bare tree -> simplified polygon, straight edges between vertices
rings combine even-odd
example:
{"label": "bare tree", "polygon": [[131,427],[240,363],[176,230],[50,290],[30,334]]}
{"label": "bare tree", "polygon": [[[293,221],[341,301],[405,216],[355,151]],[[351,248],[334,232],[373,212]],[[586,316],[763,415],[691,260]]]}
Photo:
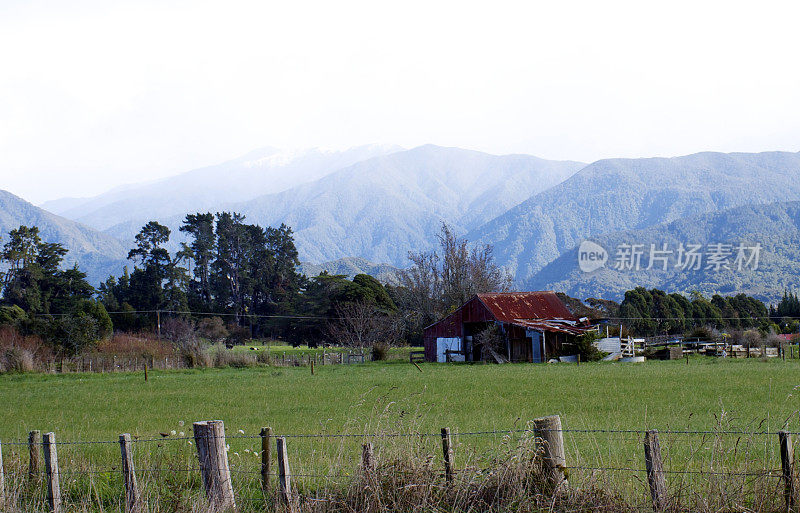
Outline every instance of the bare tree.
{"label": "bare tree", "polygon": [[494,261],[492,245],[470,248],[468,240],[457,237],[451,227],[443,223],[438,238],[440,249],[428,252],[408,253],[413,266],[399,274],[400,287],[398,287],[396,301],[401,309],[401,314],[410,338],[420,344],[423,328],[450,312],[478,293],[508,291],[512,282],[511,276]]}
{"label": "bare tree", "polygon": [[400,284],[413,299],[413,303],[420,311],[425,312],[428,319],[434,319],[459,306],[478,293],[508,291],[512,282],[511,276],[501,267],[495,263],[491,244],[470,249],[468,240],[457,237],[451,227],[443,223],[438,237],[441,255],[435,251],[430,252],[410,253],[409,258],[414,265],[400,274]]}
{"label": "bare tree", "polygon": [[330,335],[337,342],[343,345],[362,349],[380,344],[392,345],[396,341],[398,334],[398,325],[394,317],[386,314],[378,309],[375,305],[363,302],[349,302],[336,305],[336,320],[329,324],[328,329]]}

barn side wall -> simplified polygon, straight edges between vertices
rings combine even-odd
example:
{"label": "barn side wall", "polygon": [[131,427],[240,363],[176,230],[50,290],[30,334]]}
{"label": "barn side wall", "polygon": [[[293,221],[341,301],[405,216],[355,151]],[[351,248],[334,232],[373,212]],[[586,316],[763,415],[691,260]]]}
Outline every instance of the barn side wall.
{"label": "barn side wall", "polygon": [[463,324],[474,322],[489,322],[494,321],[492,314],[477,298],[473,298],[458,309],[440,321],[430,326],[424,330],[424,343],[425,357],[427,361],[436,362],[436,339],[442,337],[448,338],[455,337],[463,337]]}

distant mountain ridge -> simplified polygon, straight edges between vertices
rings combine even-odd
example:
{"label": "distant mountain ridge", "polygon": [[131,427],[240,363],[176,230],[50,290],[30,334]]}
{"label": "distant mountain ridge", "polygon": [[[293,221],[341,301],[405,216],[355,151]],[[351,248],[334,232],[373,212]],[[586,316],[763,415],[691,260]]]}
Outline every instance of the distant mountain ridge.
{"label": "distant mountain ridge", "polygon": [[138,224],[154,218],[166,218],[204,210],[217,210],[230,203],[239,202],[269,193],[276,193],[306,182],[314,181],[336,170],[372,157],[401,150],[399,146],[381,145],[368,145],[341,151],[332,151],[315,149],[284,151],[269,147],[253,151],[227,162],[190,171],[161,180],[144,184],[119,187],[93,198],[67,198],[44,203],[42,208],[53,208],[59,214],[100,230],[105,230],[115,225],[134,221]]}
{"label": "distant mountain ridge", "polygon": [[[768,301],[777,301],[785,289],[796,290],[800,287],[800,201],[755,205],[748,205],[716,212],[695,215],[644,229],[618,232],[592,237],[593,241],[608,251],[609,262],[602,268],[586,274],[578,266],[578,247],[571,249],[546,266],[527,282],[526,287],[533,289],[554,289],[579,298],[596,297],[619,300],[626,291],[638,286],[663,289],[672,292],[689,292],[696,290],[710,295],[715,293],[728,294],[743,292]],[[641,245],[644,251],[640,270],[630,270],[631,266],[618,270],[616,264],[621,261],[614,249],[633,244]],[[683,269],[679,264],[677,251],[681,243],[687,248],[689,244],[700,245],[701,262],[699,270]],[[716,251],[716,244],[731,244],[731,254],[727,257],[729,269],[709,267],[708,253]],[[752,263],[739,267],[735,262],[739,244],[747,248],[761,246],[757,267]],[[672,254],[664,254],[668,259],[666,271],[661,260],[655,261],[652,269],[648,269],[651,243],[658,250],[666,247]],[[748,249],[743,254],[748,258],[754,253]]]}
{"label": "distant mountain ridge", "polygon": [[[101,218],[107,240],[112,236],[125,242],[111,253],[123,257],[140,227],[152,218],[173,228],[172,250],[183,240],[178,228],[187,212],[231,210],[246,214],[248,222],[270,227],[285,223],[293,229],[305,273],[312,274],[322,270],[338,274],[393,275],[393,269],[408,266],[407,253],[436,247],[436,235],[444,221],[475,244],[492,244],[496,260],[515,275],[518,288],[550,288],[580,295],[613,295],[639,284],[665,284],[725,292],[739,286],[762,296],[792,279],[781,270],[762,273],[749,280],[731,276],[672,276],[666,281],[647,275],[615,276],[599,272],[593,281],[574,274],[574,248],[586,238],[609,243],[634,235],[658,240],[659,230],[674,243],[695,224],[722,233],[729,222],[732,236],[752,234],[743,217],[755,216],[759,232],[777,238],[769,252],[791,270],[800,257],[778,239],[784,234],[790,241],[794,235],[792,202],[800,199],[800,153],[778,152],[728,154],[708,152],[672,158],[604,159],[588,165],[569,161],[549,161],[526,155],[492,155],[475,151],[427,145],[407,150],[390,147],[365,147],[332,154],[314,150],[295,154],[262,149],[225,164],[178,175],[165,190],[180,190],[179,199],[168,194],[147,198],[147,192],[161,185],[128,186],[94,199],[64,199],[57,206],[85,219]],[[295,170],[291,186],[277,182],[270,193],[260,195],[256,186],[247,187],[250,198],[243,202],[233,187],[220,194],[208,188],[209,180],[247,184],[273,176],[263,170]],[[788,205],[777,218],[763,205],[777,203]],[[81,258],[91,266],[102,252],[88,252]],[[114,274],[120,273],[124,261],[119,259]]]}
{"label": "distant mountain ridge", "polygon": [[61,243],[69,251],[64,260],[64,265],[71,266],[77,262],[81,270],[87,273],[90,283],[97,285],[111,274],[120,275],[126,262],[128,249],[122,242],[115,238],[81,224],[45,211],[6,191],[0,190],[0,235],[5,241],[9,231],[22,225],[39,227],[41,237],[44,241]]}
{"label": "distant mountain ridge", "polygon": [[520,284],[524,284],[541,269],[586,238],[623,230],[639,229],[697,214],[722,210],[738,206],[800,199],[800,153],[772,152],[754,154],[738,153],[727,154],[706,152],[675,158],[621,159],[601,160],[587,166],[562,183],[534,196],[469,233],[466,238],[481,244],[494,244],[496,258],[512,272]]}
{"label": "distant mountain ridge", "polygon": [[[533,194],[560,182],[582,167],[583,163],[551,161],[525,155],[497,156],[475,151],[426,145],[409,150],[398,151],[367,159],[331,173],[315,181],[299,185],[280,193],[264,195],[246,202],[226,204],[218,207],[246,214],[248,222],[268,226],[288,225],[293,229],[301,260],[316,263],[354,257],[405,268],[409,251],[428,249],[434,245],[443,220],[462,233],[494,217]],[[107,233],[123,240],[131,240],[146,219],[125,221],[107,229]],[[204,210],[196,207],[173,217],[151,216],[176,231],[186,213]]]}

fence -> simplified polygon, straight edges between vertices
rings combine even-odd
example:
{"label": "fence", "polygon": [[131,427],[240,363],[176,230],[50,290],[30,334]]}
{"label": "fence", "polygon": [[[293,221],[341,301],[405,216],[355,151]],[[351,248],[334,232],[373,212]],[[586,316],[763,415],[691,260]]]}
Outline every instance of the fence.
{"label": "fence", "polygon": [[[68,358],[63,358],[45,363],[42,371],[52,373],[87,372],[107,373],[144,371],[145,368],[152,370],[162,370],[185,369],[190,367],[179,352],[166,356],[121,356],[110,354],[92,354]],[[268,352],[264,350],[257,352],[243,352],[238,354],[251,355],[255,358],[261,355],[269,365],[289,367],[297,366],[324,365],[335,365],[361,363],[372,360],[370,352],[341,351],[304,353]]]}
{"label": "fence", "polygon": [[[532,420],[526,428],[459,433],[443,427],[440,432],[275,434],[268,426],[256,434],[226,434],[223,421],[194,422],[191,437],[182,433],[163,433],[159,438],[140,438],[122,433],[117,440],[83,441],[56,441],[56,433],[31,432],[26,440],[0,442],[0,510],[5,511],[49,511],[57,513],[76,510],[175,511],[181,499],[195,505],[190,509],[256,511],[393,511],[392,504],[406,499],[405,505],[449,509],[494,509],[503,501],[520,501],[557,511],[581,508],[603,511],[798,511],[800,503],[792,440],[798,433],[765,431],[617,430],[563,428],[558,415]],[[81,453],[92,453],[100,463],[81,458]],[[337,446],[333,452],[324,453],[325,444]],[[476,440],[488,441],[482,449]],[[115,448],[116,458],[108,450]]]}

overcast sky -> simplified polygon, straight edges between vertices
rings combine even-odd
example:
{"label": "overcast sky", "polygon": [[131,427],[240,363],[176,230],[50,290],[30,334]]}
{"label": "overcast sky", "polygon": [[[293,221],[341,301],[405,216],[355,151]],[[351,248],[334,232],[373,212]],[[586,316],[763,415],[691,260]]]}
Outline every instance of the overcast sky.
{"label": "overcast sky", "polygon": [[426,143],[472,148],[495,153],[525,152],[548,158],[590,161],[611,156],[672,156],[704,150],[733,151],[800,150],[800,34],[796,2],[604,1],[501,2],[365,1],[147,2],[1,0],[0,5],[0,187],[36,203],[60,197],[94,195],[118,184],[149,180],[229,159],[258,147],[345,147],[376,142],[413,146]]}

